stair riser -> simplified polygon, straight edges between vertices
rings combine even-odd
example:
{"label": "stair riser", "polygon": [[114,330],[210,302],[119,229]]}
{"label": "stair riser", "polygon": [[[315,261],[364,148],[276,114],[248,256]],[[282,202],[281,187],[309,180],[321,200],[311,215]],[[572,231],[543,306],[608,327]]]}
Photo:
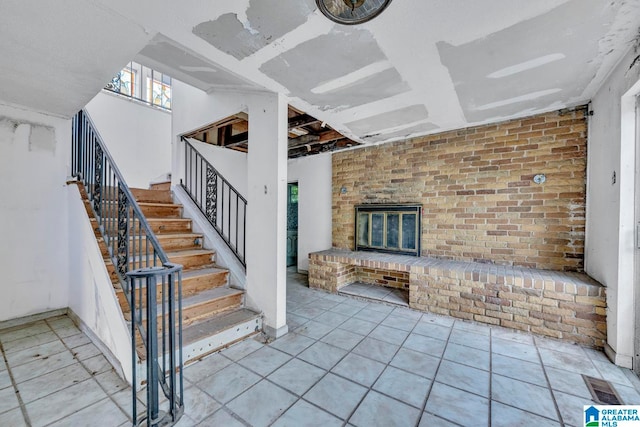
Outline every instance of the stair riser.
{"label": "stair riser", "polygon": [[[185,255],[178,254],[169,258],[170,262],[182,265],[184,270],[204,268],[212,265],[214,261],[211,253],[203,253],[205,254]],[[113,263],[107,261],[107,269],[112,280],[117,280],[117,275]],[[140,263],[131,261],[129,264],[129,271],[136,269],[141,267]],[[150,255],[150,262],[152,259],[152,255]],[[144,266],[144,261],[141,266]]]}
{"label": "stair riser", "polygon": [[[217,273],[205,274],[193,277],[183,278],[182,283],[182,292],[183,298],[187,298],[200,292],[223,286],[227,283],[228,271],[222,271]],[[128,310],[128,303],[125,295],[123,291],[119,289],[116,293],[120,304],[124,311]],[[157,295],[157,302],[161,302],[162,294],[162,284],[158,284],[156,289]],[[142,289],[143,306],[146,306],[146,289]]]}
{"label": "stair riser", "polygon": [[[165,205],[167,206],[141,205],[140,208],[145,217],[150,218],[180,218],[182,214],[182,210],[181,206]],[[109,203],[104,205],[104,216],[111,216],[115,217],[118,213],[116,204]],[[91,217],[93,216],[92,204],[87,199],[84,202],[86,213]]]}
{"label": "stair riser", "polygon": [[167,233],[172,233],[191,232],[191,221],[173,221],[168,219],[163,221],[154,221],[150,222],[150,226],[153,232],[158,234]]}
{"label": "stair riser", "polygon": [[151,184],[150,187],[151,190],[168,191],[171,189],[171,182],[165,182],[161,183]]}
{"label": "stair riser", "polygon": [[171,252],[181,250],[187,250],[202,249],[202,238],[192,237],[171,237],[167,236],[159,238],[159,241],[163,249],[167,252]]}
{"label": "stair riser", "polygon": [[[202,249],[202,238],[180,237],[168,237],[166,238],[160,238],[159,241],[163,249],[167,252],[171,252],[183,250],[193,250]],[[98,231],[96,236],[103,258],[108,258],[108,253],[106,244]],[[140,246],[144,248],[146,244],[146,238],[130,237],[130,245],[135,245],[136,248]]]}
{"label": "stair riser", "polygon": [[131,189],[132,193],[138,202],[161,203],[173,203],[171,192],[166,190],[158,190],[136,189]]}
{"label": "stair riser", "polygon": [[[161,244],[164,239],[163,236],[175,233],[191,233],[191,222],[180,222],[167,220],[162,222],[154,221],[149,223],[152,231],[159,236],[158,237]],[[189,238],[183,242],[177,243],[181,249],[183,244],[187,244],[189,241],[189,246],[184,246],[184,248],[195,246],[201,246],[201,243],[196,244],[194,239]],[[91,222],[95,237],[100,239],[102,236],[96,220]],[[139,224],[136,222],[135,227],[135,231],[138,231]],[[131,229],[133,224],[130,222],[130,233],[134,232]],[[138,244],[138,237],[136,237],[136,244]],[[171,242],[172,237],[167,237]],[[171,249],[164,249],[167,251],[171,251]],[[115,231],[110,234],[115,235]],[[144,245],[144,237],[142,237],[143,243]]]}
{"label": "stair riser", "polygon": [[148,218],[180,218],[182,213],[182,208],[179,206],[173,206],[169,205],[165,206],[152,206],[142,205],[141,209],[144,215]]}
{"label": "stair riser", "polygon": [[[182,318],[183,322],[183,328],[199,320],[205,319],[213,316],[239,307],[242,303],[242,294],[237,294],[219,298],[212,300],[210,300],[198,305],[183,308],[183,314]],[[124,316],[127,321],[131,321],[131,312],[123,307],[123,312]],[[158,322],[162,321],[162,316],[161,313],[158,317]],[[142,321],[145,328],[146,328],[147,323],[146,319]]]}
{"label": "stair riser", "polygon": [[184,270],[203,268],[211,265],[214,261],[214,256],[210,253],[201,254],[193,255],[181,255],[179,252],[175,255],[170,257],[171,262],[182,265]]}
{"label": "stair riser", "polygon": [[183,310],[183,325],[187,326],[199,320],[201,320],[223,312],[237,308],[242,304],[243,294],[239,294],[208,301],[200,305]]}

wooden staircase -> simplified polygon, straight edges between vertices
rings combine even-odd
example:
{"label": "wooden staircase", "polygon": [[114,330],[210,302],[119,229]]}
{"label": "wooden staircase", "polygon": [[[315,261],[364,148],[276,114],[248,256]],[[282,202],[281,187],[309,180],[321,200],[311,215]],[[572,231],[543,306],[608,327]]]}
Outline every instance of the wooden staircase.
{"label": "wooden staircase", "polygon": [[[260,315],[243,307],[244,291],[229,286],[229,271],[215,264],[215,251],[203,248],[203,235],[192,231],[192,223],[190,219],[182,218],[182,206],[173,203],[169,183],[152,184],[151,189],[131,189],[132,192],[163,249],[168,255],[170,262],[183,265],[182,283],[183,309],[183,355],[185,364],[256,333],[262,329],[262,321]],[[126,320],[130,321],[131,315],[127,299],[120,285],[114,265],[108,255],[108,249],[102,237],[85,191],[80,188],[87,212],[90,218],[120,305]],[[145,245],[145,237],[133,236],[130,239],[136,239],[136,245]],[[162,283],[157,286],[158,302],[162,293]],[[130,259],[130,270],[137,264]]]}

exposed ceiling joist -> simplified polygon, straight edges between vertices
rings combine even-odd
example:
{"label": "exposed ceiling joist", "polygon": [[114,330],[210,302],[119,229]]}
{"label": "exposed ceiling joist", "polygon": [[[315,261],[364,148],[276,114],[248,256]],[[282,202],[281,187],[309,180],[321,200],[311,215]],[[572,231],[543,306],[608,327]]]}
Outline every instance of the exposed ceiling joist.
{"label": "exposed ceiling joist", "polygon": [[289,150],[308,144],[312,142],[317,142],[321,139],[319,135],[314,135],[308,134],[310,135],[305,135],[295,138],[288,138],[288,148]]}
{"label": "exposed ceiling joist", "polygon": [[289,118],[288,123],[289,130],[290,130],[304,126],[310,125],[311,124],[320,123],[321,121],[307,114],[303,114]]}

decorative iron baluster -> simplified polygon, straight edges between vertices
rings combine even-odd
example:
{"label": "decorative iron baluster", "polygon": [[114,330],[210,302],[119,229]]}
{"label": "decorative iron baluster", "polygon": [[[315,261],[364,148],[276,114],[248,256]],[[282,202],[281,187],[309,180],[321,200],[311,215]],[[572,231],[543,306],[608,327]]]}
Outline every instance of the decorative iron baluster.
{"label": "decorative iron baluster", "polygon": [[94,182],[93,197],[94,209],[96,213],[100,212],[100,207],[102,199],[102,181],[104,162],[104,158],[103,151],[99,144],[95,141],[95,163]]}
{"label": "decorative iron baluster", "polygon": [[129,234],[128,230],[129,222],[129,206],[127,198],[120,184],[118,184],[118,231],[117,254],[117,268],[122,277],[124,277],[128,270],[128,252]]}
{"label": "decorative iron baluster", "polygon": [[[171,264],[167,254],[162,248],[131,191],[126,184],[120,172],[88,115],[83,110],[73,119],[74,133],[72,140],[72,172],[88,192],[100,232],[108,247],[110,259],[120,280],[130,308],[132,325],[131,332],[133,383],[139,385],[136,381],[136,367],[139,361],[137,349],[139,343],[147,349],[147,360],[151,359],[150,354],[154,354],[155,362],[151,369],[142,376],[153,396],[147,408],[147,415],[141,420],[137,417],[136,387],[133,387],[133,419],[138,426],[144,422],[149,427],[172,426],[181,418],[184,408],[182,370],[183,366],[182,349],[182,302],[181,265]],[[150,251],[153,255],[153,262],[163,265],[156,272],[146,268],[136,270],[137,277],[161,274],[170,278],[169,292],[161,292],[161,305],[169,307],[169,316],[178,316],[170,321],[167,329],[164,320],[159,328],[153,327],[152,321],[147,332],[145,322],[150,319],[156,319],[156,297],[151,293],[147,293],[148,301],[142,300],[143,288],[133,286],[134,281],[131,275],[129,261],[130,256],[141,258],[147,255],[147,264]],[[169,347],[158,355],[158,334],[172,334]],[[160,391],[172,403],[167,412],[160,412]],[[158,357],[166,358],[168,354],[172,363],[164,369],[158,365]],[[138,238],[138,250],[130,239],[131,234]],[[177,279],[178,291],[174,291],[174,278]],[[143,238],[146,254],[141,252]],[[129,223],[133,217],[134,223]]]}
{"label": "decorative iron baluster", "polygon": [[[246,216],[247,200],[192,146],[186,138],[182,137],[185,149],[185,165],[184,177],[180,181],[182,187],[213,228],[233,252],[242,265],[246,266],[245,252],[246,230]],[[235,215],[233,215],[233,202],[236,206]],[[239,241],[243,242],[242,247],[238,247]],[[235,237],[231,231],[235,229]],[[217,190],[219,185],[221,193]],[[204,189],[205,195],[201,195]]]}
{"label": "decorative iron baluster", "polygon": [[206,209],[205,213],[207,217],[211,223],[215,223],[217,216],[217,179],[218,177],[211,165],[207,164],[206,175]]}

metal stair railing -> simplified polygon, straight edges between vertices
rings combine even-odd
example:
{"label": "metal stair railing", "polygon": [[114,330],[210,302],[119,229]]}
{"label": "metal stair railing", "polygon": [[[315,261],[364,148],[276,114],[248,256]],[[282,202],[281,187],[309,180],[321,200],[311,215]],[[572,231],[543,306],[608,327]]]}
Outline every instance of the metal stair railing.
{"label": "metal stair railing", "polygon": [[242,265],[246,267],[246,225],[247,201],[228,180],[223,177],[198,151],[186,138],[182,137],[185,147],[185,169],[184,178],[180,179],[180,184],[212,226],[235,255]]}
{"label": "metal stair railing", "polygon": [[[82,109],[72,120],[72,174],[84,188],[112,263],[127,300],[131,316],[131,330],[134,379],[133,388],[133,426],[172,426],[181,418],[184,408],[182,366],[182,312],[181,265],[172,264],[167,256],[87,113]],[[147,389],[146,414],[138,415],[136,395],[136,368],[139,355],[146,357],[146,370],[143,374]],[[161,407],[159,396],[161,390],[167,398]],[[137,354],[138,347],[145,347],[144,355]]]}

